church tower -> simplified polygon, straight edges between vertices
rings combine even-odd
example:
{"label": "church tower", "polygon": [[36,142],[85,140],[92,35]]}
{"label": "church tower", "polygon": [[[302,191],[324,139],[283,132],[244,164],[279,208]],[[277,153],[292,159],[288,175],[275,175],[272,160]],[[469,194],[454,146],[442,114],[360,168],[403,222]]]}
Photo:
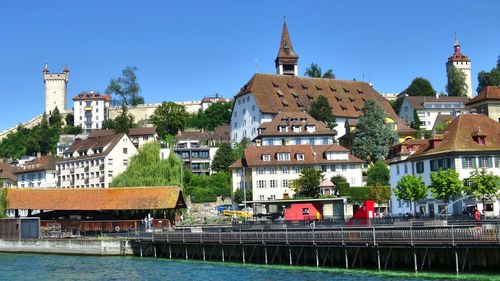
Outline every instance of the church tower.
{"label": "church tower", "polygon": [[45,113],[49,115],[51,114],[53,110],[57,107],[60,113],[66,112],[66,103],[67,87],[67,83],[69,79],[69,70],[66,66],[62,73],[50,73],[48,69],[48,65],[46,64],[43,71],[43,75],[45,87]]}
{"label": "church tower", "polygon": [[279,51],[275,63],[276,69],[276,73],[282,75],[293,75],[298,76],[298,57],[293,48],[287,26],[286,21],[284,21]]}
{"label": "church tower", "polygon": [[455,34],[454,50],[454,54],[449,58],[446,64],[447,74],[451,67],[455,67],[463,73],[465,74],[465,79],[467,87],[467,95],[470,99],[472,97],[471,62],[468,57],[461,52],[460,44]]}

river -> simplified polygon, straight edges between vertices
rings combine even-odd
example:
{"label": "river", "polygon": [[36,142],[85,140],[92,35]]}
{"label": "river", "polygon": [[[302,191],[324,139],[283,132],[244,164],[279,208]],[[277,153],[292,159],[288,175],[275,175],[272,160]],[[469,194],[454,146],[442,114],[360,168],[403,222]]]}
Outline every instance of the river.
{"label": "river", "polygon": [[129,257],[66,256],[60,255],[12,254],[0,254],[0,280],[117,280],[174,280],[179,281],[196,280],[211,281],[209,280],[230,281],[234,280],[243,281],[267,281],[334,280],[344,280],[348,281],[361,280],[379,281],[402,280],[408,281],[417,280],[500,280],[499,276],[485,275],[468,275],[436,274],[425,273],[416,275],[411,273],[387,271],[383,272],[364,270],[322,269],[298,267],[249,265],[225,263],[193,261],[176,261],[164,259]]}

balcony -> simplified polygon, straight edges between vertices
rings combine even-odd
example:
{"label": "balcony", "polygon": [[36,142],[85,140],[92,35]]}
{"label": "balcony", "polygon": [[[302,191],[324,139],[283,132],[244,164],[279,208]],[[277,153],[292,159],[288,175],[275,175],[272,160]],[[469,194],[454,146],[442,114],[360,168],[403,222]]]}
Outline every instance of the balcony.
{"label": "balcony", "polygon": [[99,168],[102,172],[104,169],[104,164],[101,164],[99,167]]}
{"label": "balcony", "polygon": [[89,166],[85,166],[84,168],[84,172],[89,172]]}
{"label": "balcony", "polygon": [[70,173],[74,173],[75,172],[75,168],[70,168]]}
{"label": "balcony", "polygon": [[88,112],[93,110],[93,107],[91,106],[85,106],[84,109],[85,112]]}
{"label": "balcony", "polygon": [[103,176],[104,177],[100,177],[100,183],[104,183],[105,181],[105,177]]}
{"label": "balcony", "polygon": [[87,177],[84,181],[85,184],[89,184],[89,180]]}
{"label": "balcony", "polygon": [[70,180],[70,185],[73,186],[75,185],[75,181],[74,180]]}

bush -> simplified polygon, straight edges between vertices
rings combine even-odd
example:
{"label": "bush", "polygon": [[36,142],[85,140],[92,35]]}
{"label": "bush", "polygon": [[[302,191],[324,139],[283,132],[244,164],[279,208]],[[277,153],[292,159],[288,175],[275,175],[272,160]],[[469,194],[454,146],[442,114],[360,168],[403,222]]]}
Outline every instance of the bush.
{"label": "bush", "polygon": [[373,186],[377,184],[380,185],[390,185],[390,172],[387,166],[384,161],[377,161],[370,167],[369,168],[367,174],[368,178],[367,183],[368,186]]}

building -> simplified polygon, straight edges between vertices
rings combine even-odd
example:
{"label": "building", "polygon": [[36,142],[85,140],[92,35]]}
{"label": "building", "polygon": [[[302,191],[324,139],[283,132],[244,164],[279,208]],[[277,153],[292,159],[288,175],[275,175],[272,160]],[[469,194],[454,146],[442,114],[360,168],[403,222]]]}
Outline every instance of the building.
{"label": "building", "polygon": [[[298,112],[305,111],[311,103],[321,95],[325,96],[332,107],[333,114],[336,118],[337,124],[344,124],[346,120],[352,119],[357,120],[362,113],[361,110],[366,100],[375,100],[385,111],[389,119],[393,120],[396,130],[408,128],[407,124],[393,110],[389,102],[366,82],[320,78],[300,77],[297,69],[298,57],[292,46],[287,27],[285,22],[278,55],[275,61],[278,74],[255,74],[241,89],[235,96],[231,119],[231,143],[238,142],[244,138],[253,139],[257,137],[259,127],[266,122],[271,122],[279,112]],[[337,133],[336,138],[342,137],[345,133],[344,127],[341,125],[336,127]]]}
{"label": "building", "polygon": [[295,194],[291,188],[292,181],[298,179],[303,169],[308,168],[313,168],[318,169],[324,172],[324,177],[328,179],[336,175],[340,175],[344,176],[351,186],[363,186],[362,171],[361,167],[364,161],[350,154],[348,149],[336,144],[329,145],[301,145],[279,146],[270,145],[264,146],[250,146],[245,149],[244,154],[245,157],[237,161],[230,166],[232,174],[232,182],[233,190],[245,188],[251,188],[254,201],[287,199],[292,197]]}
{"label": "building", "polygon": [[488,116],[495,121],[500,122],[500,87],[488,86],[482,89],[478,95],[469,101],[465,105],[473,111],[479,114],[483,114]]}
{"label": "building", "polygon": [[17,179],[14,173],[15,167],[14,167],[7,163],[4,163],[0,162],[0,188],[11,187],[15,186],[17,181]]}
{"label": "building", "polygon": [[16,167],[14,173],[17,179],[17,186],[23,188],[23,187],[38,188],[52,188],[56,187],[57,183],[55,164],[58,159],[54,156],[48,155],[46,156],[38,156],[34,159],[30,161],[24,163],[23,165]]}
{"label": "building", "polygon": [[444,115],[438,114],[434,123],[434,125],[432,128],[432,133],[435,134],[439,134],[444,132],[449,124],[457,117],[454,115]]}
{"label": "building", "polygon": [[[474,169],[484,169],[497,175],[500,175],[500,124],[484,115],[466,114],[457,117],[450,123],[445,133],[441,136],[437,136],[423,144],[418,143],[419,149],[407,153],[407,157],[394,158],[390,160],[390,179],[392,188],[396,187],[399,180],[405,175],[421,176],[426,186],[430,185],[430,173],[442,169],[452,169],[456,170],[461,180],[468,178]],[[433,199],[430,192],[427,200],[411,204],[397,199],[393,192],[391,200],[392,215],[399,215],[416,212],[432,216],[443,213],[447,205],[449,213],[462,213],[466,204],[477,205],[479,210],[486,209],[486,215],[500,216],[500,206],[497,200],[486,202],[485,207],[479,202],[458,200],[455,205]]]}
{"label": "building", "polygon": [[46,64],[43,71],[43,75],[45,87],[45,113],[50,115],[55,108],[58,108],[61,114],[66,112],[66,103],[67,85],[69,78],[69,70],[66,66],[62,73],[50,73],[47,64]]}
{"label": "building", "polygon": [[333,144],[336,132],[331,130],[322,122],[318,121],[305,112],[280,112],[269,122],[265,122],[260,125],[258,129],[258,136],[253,140],[257,146],[264,145],[296,145],[301,144],[322,145]]}
{"label": "building", "polygon": [[414,111],[415,109],[420,120],[420,129],[428,130],[432,129],[438,115],[458,115],[466,112],[465,103],[470,99],[467,97],[441,96],[405,96],[402,103],[399,113],[400,117],[406,120],[410,123],[414,122]]}
{"label": "building", "polygon": [[209,106],[215,103],[218,103],[229,102],[229,99],[228,99],[221,97],[217,94],[214,96],[207,96],[202,99],[200,105],[200,109],[201,111],[205,111]]}
{"label": "building", "polygon": [[409,139],[402,142],[391,147],[387,158],[391,162],[396,162],[405,160],[411,155],[420,149],[424,146],[428,144],[429,140],[427,139]]}
{"label": "building", "polygon": [[[469,58],[461,52],[460,44],[458,40],[455,35],[454,50],[453,55],[449,57],[446,66],[447,74],[451,67],[455,67],[463,73],[465,74],[465,80],[467,87],[467,97],[472,99],[473,95],[471,73],[471,62]],[[450,78],[448,77],[448,83]]]}
{"label": "building", "polygon": [[137,153],[137,150],[133,143],[125,133],[111,134],[109,130],[97,130],[90,133],[87,139],[75,141],[63,154],[63,158],[56,163],[56,167],[58,187],[67,188],[107,188],[114,178],[126,170],[129,163],[129,159]]}
{"label": "building", "polygon": [[144,128],[133,128],[129,129],[129,131],[128,135],[130,139],[134,145],[137,149],[141,148],[144,144],[153,141],[158,140],[159,138],[156,127],[148,127]]}
{"label": "building", "polygon": [[64,153],[76,140],[80,140],[88,138],[88,134],[70,135],[72,134],[62,134],[64,135],[60,135],[59,140],[56,147],[57,151],[57,152],[56,156],[61,157],[62,157]]}
{"label": "building", "polygon": [[109,119],[109,110],[111,98],[109,95],[102,95],[92,91],[88,92],[83,92],[79,94],[73,98],[74,106],[74,126],[82,126],[83,132],[88,133],[93,130],[97,129],[101,129],[103,121]]}

